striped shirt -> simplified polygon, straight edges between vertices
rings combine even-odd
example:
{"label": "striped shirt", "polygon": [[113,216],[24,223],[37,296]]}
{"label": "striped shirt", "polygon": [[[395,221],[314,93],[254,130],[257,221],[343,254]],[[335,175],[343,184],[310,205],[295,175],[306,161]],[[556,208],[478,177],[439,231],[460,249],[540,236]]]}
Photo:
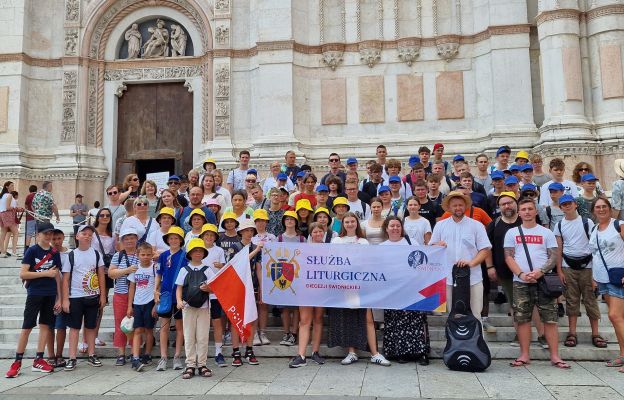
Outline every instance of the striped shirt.
{"label": "striped shirt", "polygon": [[[111,261],[111,265],[115,265],[118,269],[125,269],[132,265],[139,265],[138,258],[136,254],[128,254],[124,252],[122,257],[122,252],[116,252],[113,256]],[[123,294],[128,294],[128,282],[127,275],[121,277],[114,280],[114,293]]]}

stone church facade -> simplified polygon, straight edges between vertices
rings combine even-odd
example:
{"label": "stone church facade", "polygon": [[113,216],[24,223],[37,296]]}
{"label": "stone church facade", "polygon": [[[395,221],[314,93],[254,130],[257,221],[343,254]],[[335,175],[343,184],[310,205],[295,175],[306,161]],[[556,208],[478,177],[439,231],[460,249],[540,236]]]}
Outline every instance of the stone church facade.
{"label": "stone church facade", "polygon": [[291,149],[312,164],[325,164],[329,152],[366,159],[373,157],[377,143],[387,144],[391,156],[405,159],[420,146],[444,141],[448,155],[460,153],[469,158],[481,152],[491,154],[502,144],[543,154],[547,158],[564,155],[570,166],[580,159],[591,161],[607,187],[613,178],[613,160],[624,155],[624,78],[622,48],[624,41],[624,4],[619,0],[81,0],[0,0],[0,176],[17,181],[21,193],[30,184],[52,179],[59,204],[70,204],[76,191],[101,197],[105,185],[138,168],[148,172],[166,165],[177,171],[200,164],[208,156],[216,159],[220,167],[231,167],[239,150],[251,149],[253,164],[262,167]]}

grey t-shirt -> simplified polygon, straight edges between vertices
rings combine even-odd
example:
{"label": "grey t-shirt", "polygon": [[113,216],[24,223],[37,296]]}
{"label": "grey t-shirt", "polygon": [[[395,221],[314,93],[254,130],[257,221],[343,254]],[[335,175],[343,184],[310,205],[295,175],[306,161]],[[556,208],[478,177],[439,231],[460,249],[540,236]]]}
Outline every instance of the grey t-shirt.
{"label": "grey t-shirt", "polygon": [[[75,203],[70,207],[70,211],[74,212],[78,212],[78,214],[73,217],[73,224],[80,223],[86,220],[86,213],[88,212],[88,208],[86,204],[82,203],[82,204]],[[85,214],[84,215],[79,213],[81,212]]]}

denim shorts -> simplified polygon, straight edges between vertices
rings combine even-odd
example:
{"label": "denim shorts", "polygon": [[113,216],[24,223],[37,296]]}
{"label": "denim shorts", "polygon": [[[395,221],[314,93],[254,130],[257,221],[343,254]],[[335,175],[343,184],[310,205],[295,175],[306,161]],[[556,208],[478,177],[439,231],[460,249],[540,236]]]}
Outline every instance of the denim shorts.
{"label": "denim shorts", "polygon": [[598,282],[598,289],[600,294],[605,295],[612,296],[617,298],[624,299],[624,287],[620,286],[617,286],[610,283],[602,283]]}

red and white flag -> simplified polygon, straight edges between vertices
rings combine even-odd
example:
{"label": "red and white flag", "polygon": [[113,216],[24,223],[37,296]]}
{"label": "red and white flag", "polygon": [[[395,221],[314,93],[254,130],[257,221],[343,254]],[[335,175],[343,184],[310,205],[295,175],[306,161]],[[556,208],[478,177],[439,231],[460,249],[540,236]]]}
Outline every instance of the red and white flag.
{"label": "red and white flag", "polygon": [[243,344],[251,334],[251,324],[258,318],[251,272],[249,260],[249,246],[244,246],[207,284],[214,293],[233,326],[237,331]]}

